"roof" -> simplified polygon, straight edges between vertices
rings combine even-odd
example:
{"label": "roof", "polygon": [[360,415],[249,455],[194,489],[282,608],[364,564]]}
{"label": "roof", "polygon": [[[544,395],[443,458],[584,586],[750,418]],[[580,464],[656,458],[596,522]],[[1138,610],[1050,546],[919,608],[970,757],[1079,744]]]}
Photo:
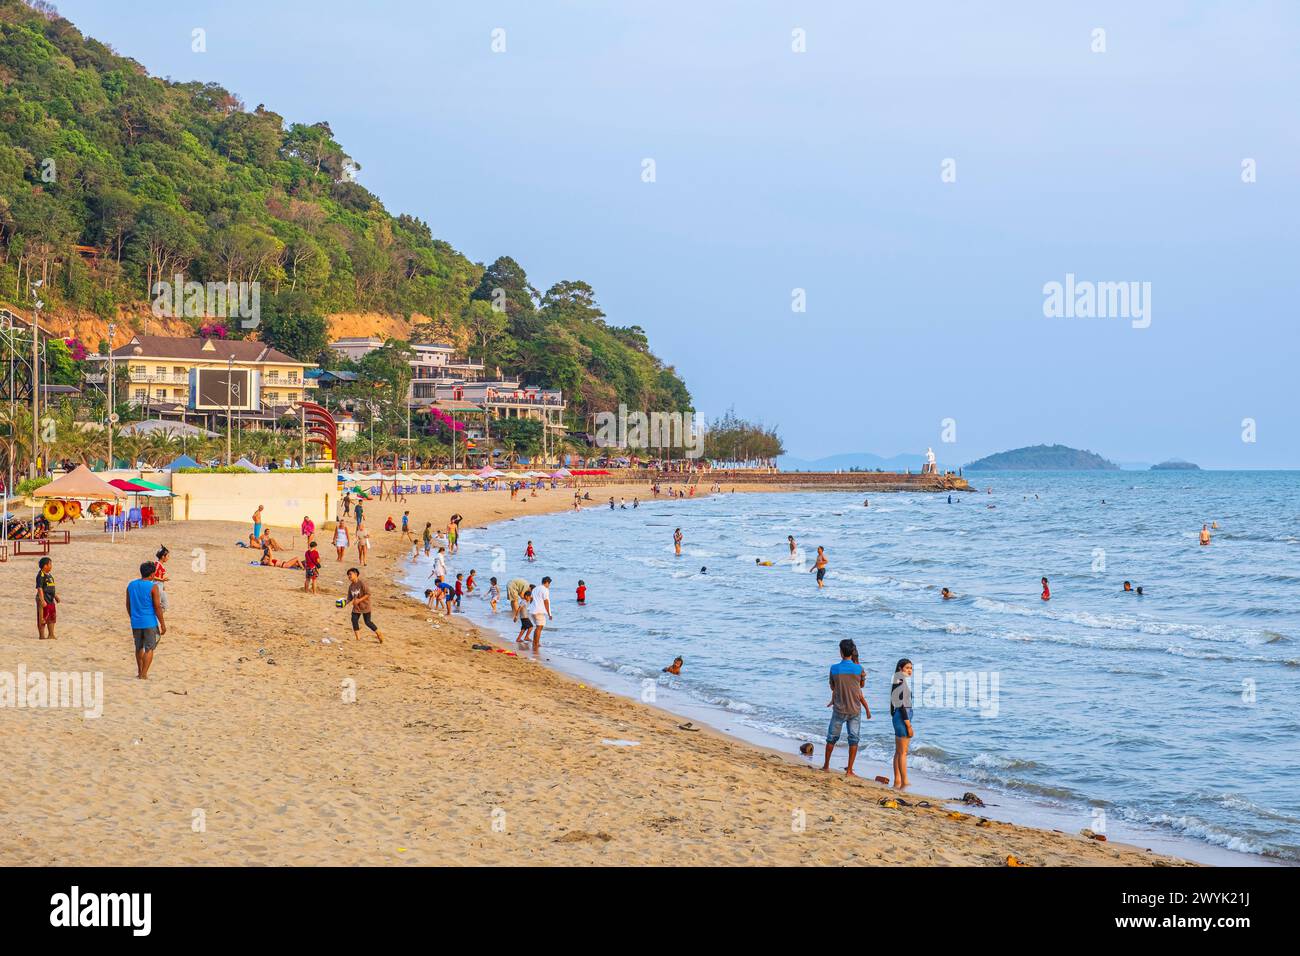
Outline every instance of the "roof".
{"label": "roof", "polygon": [[175,436],[183,433],[187,435],[202,435],[208,437],[218,437],[218,433],[207,430],[185,422],[157,419],[148,419],[124,425],[120,430],[120,434],[151,434],[155,432],[162,432]]}
{"label": "roof", "polygon": [[232,357],[239,363],[270,362],[282,364],[309,365],[264,343],[250,340],[203,338],[181,338],[147,335],[135,335],[129,342],[113,351],[114,358],[161,358],[197,361],[225,361]]}
{"label": "roof", "polygon": [[32,497],[58,497],[107,499],[126,497],[125,493],[91,472],[85,465],[81,464],[69,472],[32,492]]}

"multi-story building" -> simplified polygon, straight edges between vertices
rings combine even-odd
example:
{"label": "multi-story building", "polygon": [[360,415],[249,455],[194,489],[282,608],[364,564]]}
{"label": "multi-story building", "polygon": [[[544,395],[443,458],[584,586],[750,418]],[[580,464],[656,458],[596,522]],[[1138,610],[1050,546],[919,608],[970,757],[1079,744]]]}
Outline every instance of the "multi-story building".
{"label": "multi-story building", "polygon": [[[548,433],[555,434],[564,431],[562,419],[566,404],[560,390],[522,386],[518,379],[502,375],[498,368],[493,376],[485,377],[485,365],[454,357],[454,348],[444,344],[411,345],[415,355],[411,362],[413,373],[407,399],[412,408],[434,407],[457,416],[471,426],[470,437],[490,436],[492,421],[507,418],[532,418],[543,422]],[[382,339],[357,337],[337,340],[330,345],[337,352],[355,361],[384,344]]]}
{"label": "multi-story building", "polygon": [[[410,345],[415,357],[410,362],[413,374],[408,393],[408,403],[414,406],[428,404],[436,385],[453,382],[474,381],[482,377],[485,365],[455,357],[455,349],[449,345],[438,343]],[[370,352],[383,346],[384,340],[374,337],[352,337],[335,340],[330,348],[353,361],[358,361]]]}
{"label": "multi-story building", "polygon": [[[271,421],[291,412],[300,401],[309,400],[317,384],[303,373],[316,367],[300,361],[259,341],[208,338],[176,338],[136,334],[128,343],[112,351],[113,366],[126,369],[126,392],[116,398],[147,408],[151,415],[225,417],[227,406],[235,419]],[[108,356],[91,356],[98,368],[86,376],[87,384],[105,386]]]}

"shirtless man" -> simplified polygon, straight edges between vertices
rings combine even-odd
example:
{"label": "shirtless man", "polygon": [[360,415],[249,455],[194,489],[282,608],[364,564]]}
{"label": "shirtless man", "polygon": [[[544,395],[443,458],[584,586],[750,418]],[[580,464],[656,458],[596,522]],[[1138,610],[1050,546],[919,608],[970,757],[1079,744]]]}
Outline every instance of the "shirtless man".
{"label": "shirtless man", "polygon": [[817,550],[817,554],[813,570],[816,574],[817,587],[820,589],[824,587],[824,579],[828,563],[828,559],[824,551],[824,546],[818,546]]}

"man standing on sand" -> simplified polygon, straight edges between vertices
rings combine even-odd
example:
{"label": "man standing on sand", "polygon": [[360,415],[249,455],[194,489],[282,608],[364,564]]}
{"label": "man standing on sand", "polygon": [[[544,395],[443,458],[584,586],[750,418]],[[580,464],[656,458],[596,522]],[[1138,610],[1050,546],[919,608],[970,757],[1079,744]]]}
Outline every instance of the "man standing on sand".
{"label": "man standing on sand", "polygon": [[869,707],[862,692],[866,671],[853,659],[858,651],[852,639],[845,639],[840,642],[841,660],[830,668],[829,683],[832,694],[831,706],[832,714],[827,732],[823,770],[829,770],[832,751],[839,739],[842,728],[847,726],[848,756],[846,776],[856,776],[853,769],[859,745],[861,712],[865,707],[867,720],[871,719]]}
{"label": "man standing on sand", "polygon": [[148,673],[159,638],[167,632],[160,588],[154,580],[156,565],[150,560],[139,565],[140,577],[128,584],[126,591],[126,608],[130,619],[134,642],[138,679],[147,679]]}
{"label": "man standing on sand", "polygon": [[363,505],[361,500],[358,500],[353,511],[355,519],[355,526],[358,531],[360,529],[363,519]]}
{"label": "man standing on sand", "polygon": [[828,562],[823,546],[817,546],[817,554],[813,570],[816,574],[817,588],[824,588],[824,579]]}
{"label": "man standing on sand", "polygon": [[38,640],[55,639],[56,605],[61,599],[57,596],[55,583],[52,572],[52,560],[49,556],[40,558],[36,580],[36,595]]}
{"label": "man standing on sand", "polygon": [[252,537],[260,541],[263,533],[263,525],[262,514],[264,509],[264,505],[259,505],[252,516],[253,528]]}
{"label": "man standing on sand", "polygon": [[383,643],[382,634],[371,618],[371,594],[367,583],[361,579],[359,568],[354,567],[347,570],[348,588],[344,607],[351,605],[351,621],[355,641],[360,639],[359,625],[363,618],[366,625],[375,635],[379,643]]}

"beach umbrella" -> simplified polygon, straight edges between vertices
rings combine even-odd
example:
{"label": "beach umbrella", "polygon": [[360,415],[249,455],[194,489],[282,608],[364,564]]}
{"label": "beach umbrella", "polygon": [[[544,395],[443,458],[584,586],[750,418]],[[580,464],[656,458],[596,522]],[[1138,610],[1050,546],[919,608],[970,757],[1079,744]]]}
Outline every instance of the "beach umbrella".
{"label": "beach umbrella", "polygon": [[155,491],[164,492],[168,495],[173,495],[170,489],[165,486],[140,478],[130,479],[133,484],[151,489]]}
{"label": "beach umbrella", "polygon": [[433,476],[433,481],[444,482],[449,481],[450,477],[444,472],[439,472]]}
{"label": "beach umbrella", "polygon": [[[128,493],[97,476],[82,463],[66,474],[31,492],[31,498],[68,498],[102,500],[107,499],[119,499],[128,497]],[[115,525],[112,525],[112,540],[115,540]],[[7,519],[8,511],[6,498],[5,512]]]}
{"label": "beach umbrella", "polygon": [[570,472],[564,469],[560,469],[552,473],[549,477],[557,479],[566,478],[571,476]]}

